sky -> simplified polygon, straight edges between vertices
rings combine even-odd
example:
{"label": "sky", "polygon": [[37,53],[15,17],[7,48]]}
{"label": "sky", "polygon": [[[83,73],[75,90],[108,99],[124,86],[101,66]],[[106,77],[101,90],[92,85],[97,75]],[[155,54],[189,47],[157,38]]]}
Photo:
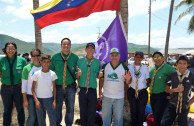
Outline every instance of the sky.
{"label": "sky", "polygon": [[[77,43],[96,42],[98,37],[99,29],[102,35],[117,15],[115,11],[104,11],[91,14],[90,16],[73,21],[68,21],[55,24],[46,27],[41,30],[42,34],[42,39],[43,43],[49,42],[56,43],[60,43],[61,39],[65,37],[69,37],[72,41],[72,43]],[[30,12],[33,7],[33,0],[0,0],[0,34],[5,34],[19,39],[28,42],[35,42],[34,31],[34,19]],[[129,13],[128,30],[128,41],[135,44],[148,45],[148,39],[149,17],[148,12],[149,0],[128,0]],[[151,29],[151,47],[158,48],[165,48],[168,20],[169,16],[170,4],[171,0],[156,0],[152,2]],[[174,9],[173,13],[171,29],[170,40],[169,48],[194,48],[194,33],[190,35],[187,31],[187,28],[189,20],[193,14],[188,14],[175,24],[176,19],[181,12],[187,8],[187,6],[183,6],[177,10]],[[46,4],[52,0],[39,0],[40,6]],[[175,0],[175,6],[181,1],[179,0]]]}

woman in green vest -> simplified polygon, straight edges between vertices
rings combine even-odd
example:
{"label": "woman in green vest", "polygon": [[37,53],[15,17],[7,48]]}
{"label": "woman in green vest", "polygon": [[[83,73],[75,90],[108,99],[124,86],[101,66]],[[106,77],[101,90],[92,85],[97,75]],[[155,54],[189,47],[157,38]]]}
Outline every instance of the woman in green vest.
{"label": "woman in green vest", "polygon": [[3,118],[3,126],[10,126],[11,122],[11,115],[13,103],[14,101],[17,112],[18,118],[17,116],[19,126],[24,126],[25,118],[23,104],[23,99],[21,91],[21,80],[22,70],[26,64],[26,62],[24,59],[24,58],[17,56],[17,47],[15,43],[13,42],[8,42],[5,44],[5,48],[2,49],[6,56],[0,59],[0,68],[1,84],[2,82],[1,89],[1,95],[4,107]]}

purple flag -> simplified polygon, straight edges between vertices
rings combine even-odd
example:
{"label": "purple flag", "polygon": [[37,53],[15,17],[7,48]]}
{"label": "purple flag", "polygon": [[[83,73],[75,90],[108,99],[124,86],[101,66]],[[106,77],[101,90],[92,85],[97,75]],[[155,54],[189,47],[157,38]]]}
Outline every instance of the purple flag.
{"label": "purple flag", "polygon": [[110,55],[110,50],[113,48],[117,48],[119,50],[120,54],[120,62],[124,62],[128,57],[128,49],[127,45],[126,32],[125,32],[121,17],[120,15],[116,15],[118,16],[116,17],[108,28],[98,41],[97,40],[96,47],[96,53],[95,51],[94,57],[100,60],[101,61],[101,65],[106,64],[104,63],[110,62],[109,53]]}

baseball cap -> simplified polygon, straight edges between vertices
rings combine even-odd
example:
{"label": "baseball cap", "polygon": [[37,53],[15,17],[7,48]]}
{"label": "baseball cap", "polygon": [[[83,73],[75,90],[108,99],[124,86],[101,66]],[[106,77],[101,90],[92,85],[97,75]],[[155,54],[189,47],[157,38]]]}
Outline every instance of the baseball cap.
{"label": "baseball cap", "polygon": [[87,43],[86,48],[89,46],[92,46],[95,50],[95,44],[93,43]]}
{"label": "baseball cap", "polygon": [[143,58],[144,57],[144,53],[139,51],[136,51],[135,54],[135,56],[139,55]]}
{"label": "baseball cap", "polygon": [[116,48],[112,48],[110,52],[110,54],[115,53],[116,53],[120,54],[119,50]]}

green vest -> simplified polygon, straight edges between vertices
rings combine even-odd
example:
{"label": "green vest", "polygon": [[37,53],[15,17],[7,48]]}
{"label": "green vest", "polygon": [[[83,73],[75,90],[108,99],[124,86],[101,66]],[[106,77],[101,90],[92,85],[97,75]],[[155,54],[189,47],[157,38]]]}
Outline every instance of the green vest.
{"label": "green vest", "polygon": [[[22,71],[25,65],[26,65],[26,61],[24,60],[25,59],[19,56],[16,56],[15,61],[14,58],[15,57],[10,58],[6,57],[1,58],[0,61],[0,72],[2,73],[1,78],[2,85],[3,84],[8,85],[12,85],[12,84],[11,84],[13,80],[13,86],[14,85],[20,84],[21,82],[22,75]],[[9,59],[11,65],[13,63],[12,69],[9,64],[8,59]],[[14,60],[14,64],[13,61],[13,59]],[[11,69],[13,70],[10,70]],[[12,76],[14,77],[11,77]]]}
{"label": "green vest", "polygon": [[[50,65],[50,69],[54,71],[56,74],[57,76],[59,78],[55,80],[56,84],[57,85],[61,85],[63,84],[63,80],[64,66],[64,62],[62,58],[60,53],[58,53],[54,55],[51,60],[52,64]],[[71,53],[71,55],[68,60],[67,62],[67,66],[68,66],[70,70],[73,75],[73,78],[72,76],[68,70],[67,68],[66,72],[66,85],[72,84],[75,80],[74,81],[75,75],[75,74],[78,58],[79,60],[78,56],[73,53]],[[63,54],[66,59],[68,55],[65,55],[63,52]]]}
{"label": "green vest", "polygon": [[[97,78],[99,74],[101,64],[99,60],[95,58],[94,59],[94,60],[90,66],[89,81],[89,88],[97,88]],[[79,59],[77,64],[78,68],[80,68],[82,73],[79,79],[79,82],[78,83],[80,87],[88,87],[86,86],[87,74],[88,68],[85,58],[80,58],[82,59]],[[88,63],[88,64],[92,61],[89,59],[87,59]]]}
{"label": "green vest", "polygon": [[[171,66],[167,64],[165,64],[157,73],[154,79],[153,88],[152,94],[153,93],[160,93],[164,92],[166,88],[166,84],[165,82],[167,78],[170,73],[175,72],[175,69]],[[154,70],[155,66],[150,70],[150,75],[151,81],[154,73]],[[161,66],[156,66],[156,70],[157,69]]]}

